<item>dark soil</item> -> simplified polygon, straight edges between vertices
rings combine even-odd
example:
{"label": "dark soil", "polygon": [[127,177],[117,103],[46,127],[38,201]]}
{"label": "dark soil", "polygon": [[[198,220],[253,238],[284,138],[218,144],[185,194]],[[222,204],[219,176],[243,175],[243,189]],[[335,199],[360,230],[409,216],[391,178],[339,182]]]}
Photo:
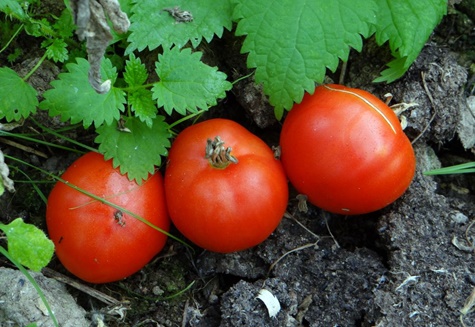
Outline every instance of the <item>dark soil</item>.
{"label": "dark soil", "polygon": [[[387,49],[375,47],[369,39],[362,53],[351,53],[344,84],[368,90],[381,97],[388,92],[394,94],[393,103],[417,103],[403,114],[407,120],[406,133],[414,143],[417,160],[417,171],[413,183],[405,194],[393,204],[382,210],[369,215],[346,217],[329,214],[309,204],[309,212],[303,213],[297,209],[296,193],[292,189],[286,217],[268,240],[253,249],[227,255],[212,253],[196,248],[194,252],[175,241],[169,240],[165,249],[140,272],[120,282],[103,285],[87,285],[71,276],[55,258],[44,273],[49,276],[61,273],[75,281],[75,288],[67,283],[67,289],[79,305],[88,312],[87,318],[98,327],[102,321],[108,326],[290,326],[475,326],[475,313],[460,314],[475,287],[474,237],[475,229],[471,228],[475,214],[475,185],[473,175],[423,176],[425,170],[475,160],[473,151],[475,142],[475,103],[472,93],[475,81],[471,67],[475,61],[474,17],[465,0],[446,16],[417,60],[403,78],[389,85],[371,84],[388,58]],[[228,117],[238,121],[272,145],[277,145],[280,125],[274,118],[272,109],[260,89],[248,80],[236,84],[224,103],[209,112],[206,117]],[[45,207],[30,184],[18,184],[16,194],[7,194],[0,198],[1,222],[7,222],[19,216],[43,229]],[[45,154],[46,158],[1,143],[1,148],[5,152],[56,173],[63,171],[78,155],[22,141]],[[245,57],[236,48],[237,41],[230,33],[208,45],[223,56],[219,58],[211,58],[232,80],[246,74]],[[267,289],[280,300],[281,310],[271,318],[267,308],[257,296],[261,289]],[[53,65],[45,65],[33,78],[36,89],[44,89],[59,70]],[[85,143],[93,144],[94,132],[74,129],[69,136]],[[116,299],[117,303],[107,304],[93,296],[86,286]],[[39,112],[36,119],[51,126],[58,126],[58,122]],[[19,167],[36,180],[46,179],[26,167]],[[35,63],[35,57],[14,67],[18,71]],[[21,130],[34,132],[35,125],[27,121]],[[46,195],[53,184],[39,185]],[[5,261],[0,261],[0,266],[11,266]],[[329,78],[338,80],[339,72]],[[17,171],[12,177],[22,179]]]}

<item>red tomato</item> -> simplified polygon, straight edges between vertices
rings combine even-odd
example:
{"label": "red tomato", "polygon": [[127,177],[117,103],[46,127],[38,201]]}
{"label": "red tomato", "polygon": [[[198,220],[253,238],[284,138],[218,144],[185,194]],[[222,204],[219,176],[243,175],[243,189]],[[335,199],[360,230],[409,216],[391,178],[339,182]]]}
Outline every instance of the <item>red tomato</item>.
{"label": "red tomato", "polygon": [[381,209],[394,201],[403,194],[410,184],[415,172],[415,158],[412,146],[402,129],[398,118],[386,104],[372,94],[362,90],[349,88],[339,85],[324,85],[316,88],[314,95],[306,94],[301,103],[294,106],[284,121],[280,139],[281,151],[281,159],[290,181],[299,192],[308,196],[309,202],[330,212],[348,215],[363,214]]}
{"label": "red tomato", "polygon": [[[195,244],[211,251],[225,253],[247,249],[264,241],[276,228],[285,212],[288,199],[288,184],[283,168],[279,160],[275,159],[272,150],[260,139],[235,122],[223,119],[211,119],[187,128],[179,134],[170,149],[165,176],[165,192],[171,219],[180,232]],[[206,153],[213,157],[211,146],[207,147],[207,140],[214,140],[217,135],[225,144],[214,142],[216,158],[207,158]],[[225,150],[229,147],[233,149],[227,155]],[[237,163],[230,162],[233,158],[237,159]]]}
{"label": "red tomato", "polygon": [[[62,182],[58,182],[50,193],[47,204],[46,221],[49,234],[55,245],[57,256],[65,267],[76,276],[90,283],[105,283],[119,280],[131,275],[145,266],[164,246],[167,238],[164,234],[156,230],[135,218],[88,196],[70,187]],[[90,152],[81,157],[68,168],[62,177],[65,181],[117,205],[143,218],[163,230],[168,231],[170,222],[167,214],[162,176],[157,172],[139,186],[135,181],[131,181],[117,169],[113,168],[111,161],[105,161],[101,154]]]}

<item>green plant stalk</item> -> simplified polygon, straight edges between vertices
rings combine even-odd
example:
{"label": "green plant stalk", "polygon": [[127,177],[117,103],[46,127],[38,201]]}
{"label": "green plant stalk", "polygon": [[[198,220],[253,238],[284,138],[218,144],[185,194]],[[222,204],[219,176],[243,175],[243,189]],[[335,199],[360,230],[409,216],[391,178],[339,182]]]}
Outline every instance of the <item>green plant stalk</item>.
{"label": "green plant stalk", "polygon": [[[64,146],[45,141],[30,137],[25,135],[7,132],[8,131],[1,131],[0,129],[0,136],[10,137],[14,137],[20,139],[33,142],[44,145],[57,148],[63,150],[65,150],[78,153],[83,153],[81,151]],[[64,137],[62,138],[68,141],[70,140]],[[85,148],[89,148],[88,146],[82,145]],[[80,145],[79,141],[74,143]],[[52,134],[56,136],[58,135],[54,134]]]}
{"label": "green plant stalk", "polygon": [[170,123],[168,130],[169,128],[170,133],[174,134],[173,133],[172,130],[174,127],[187,120],[202,114],[208,110],[205,110],[203,109],[196,112],[181,118],[182,119],[177,120],[171,124]]}
{"label": "green plant stalk", "polygon": [[[47,198],[46,197],[36,184],[25,172],[20,169],[19,169],[16,167],[14,167],[16,171],[17,171],[23,175],[28,179],[29,183],[31,183],[34,189],[38,195],[46,205],[47,202]],[[17,181],[14,182],[17,183]]]}
{"label": "green plant stalk", "polygon": [[430,170],[423,173],[423,174],[428,176],[431,175],[437,175],[454,174],[475,173],[475,162],[470,162],[468,163],[467,163],[451,166],[438,169]]}
{"label": "green plant stalk", "polygon": [[105,199],[91,193],[73,184],[43,169],[8,155],[3,155],[9,159],[21,163],[37,170],[46,175],[51,177],[57,181],[61,182],[77,191],[82,193],[100,202],[129,215],[140,221],[144,223],[148,226],[164,234],[174,240],[188,247],[193,250],[191,246],[182,240],[166,231],[151,223],[142,217],[128,210]]}
{"label": "green plant stalk", "polygon": [[28,74],[23,77],[23,80],[26,81],[30,78],[33,73],[38,69],[46,58],[47,56],[46,52],[45,52],[38,62],[31,70]]}
{"label": "green plant stalk", "polygon": [[[53,135],[66,141],[72,144],[77,145],[89,151],[95,151],[97,150],[93,148],[86,145],[82,143],[67,137],[41,124],[32,117],[30,119],[45,132],[49,134]],[[64,147],[67,150],[69,150],[80,153],[82,152],[74,149],[71,149]],[[60,147],[60,146],[55,144],[51,144],[51,146]]]}
{"label": "green plant stalk", "polygon": [[40,297],[46,308],[51,319],[52,319],[53,323],[56,327],[60,327],[57,320],[43,292],[37,283],[34,279],[24,267],[10,255],[6,249],[0,246],[0,253],[2,254],[18,268],[32,284],[35,289]]}
{"label": "green plant stalk", "polygon": [[6,50],[11,43],[21,31],[23,29],[24,25],[25,24],[21,24],[17,30],[15,32],[10,39],[5,45],[1,50],[0,48],[0,53],[1,53]]}

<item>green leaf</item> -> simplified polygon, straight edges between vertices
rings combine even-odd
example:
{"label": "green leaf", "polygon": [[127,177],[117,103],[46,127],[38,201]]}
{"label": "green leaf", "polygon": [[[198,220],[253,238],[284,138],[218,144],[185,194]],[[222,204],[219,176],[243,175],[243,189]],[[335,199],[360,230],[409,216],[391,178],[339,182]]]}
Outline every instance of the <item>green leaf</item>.
{"label": "green leaf", "polygon": [[56,62],[63,62],[67,60],[68,59],[68,55],[67,44],[61,39],[54,39],[52,40],[46,40],[42,42],[42,47],[46,47],[46,54],[48,58],[53,60]]}
{"label": "green leaf", "polygon": [[397,58],[393,60],[387,64],[388,68],[382,71],[379,77],[372,81],[376,83],[381,82],[385,82],[390,83],[398,79],[404,75],[407,70],[409,66],[407,64],[408,58],[406,57],[402,57],[404,58]]}
{"label": "green leaf", "polygon": [[[232,21],[231,16],[233,7],[230,0],[202,0],[198,1],[192,0],[174,0],[152,1],[135,0],[132,9],[130,32],[128,40],[130,43],[125,53],[130,53],[137,49],[141,51],[147,47],[152,50],[161,45],[165,49],[171,48],[174,45],[180,48],[190,41],[193,47],[197,46],[203,38],[209,42],[215,35],[221,38],[224,28],[231,30],[232,26]],[[189,11],[192,15],[194,19],[190,22],[177,22],[165,9],[171,9],[178,6],[180,10]]]}
{"label": "green leaf", "polygon": [[129,94],[129,98],[128,98],[131,109],[140,120],[145,123],[148,127],[152,127],[153,120],[156,116],[157,112],[157,108],[152,98],[152,91],[145,89],[137,89]]}
{"label": "green leaf", "polygon": [[23,265],[35,271],[39,271],[48,264],[52,257],[54,252],[54,245],[52,241],[47,238],[43,231],[42,231],[33,225],[24,223],[21,218],[18,218],[7,225],[0,224],[0,229],[3,230],[7,237],[8,245],[8,252],[13,258],[17,260]]}
{"label": "green leaf", "polygon": [[45,18],[44,18],[40,20],[36,20],[31,18],[26,22],[25,23],[25,31],[30,35],[37,37],[54,37],[55,33],[55,32],[49,21]]}
{"label": "green leaf", "polygon": [[375,0],[341,0],[337,1],[317,0],[313,1],[297,0],[291,3],[277,0],[236,0],[238,4],[235,8],[234,17],[238,22],[236,35],[246,35],[241,51],[249,54],[247,64],[249,68],[256,68],[255,79],[257,83],[262,83],[264,91],[269,97],[270,102],[276,109],[276,113],[283,113],[283,108],[289,110],[295,102],[300,102],[305,91],[313,93],[316,83],[323,83],[327,68],[333,71],[337,68],[340,59],[346,62],[351,47],[359,51],[362,47],[362,36],[369,36],[377,8]]}
{"label": "green leaf", "polygon": [[152,128],[148,126],[135,117],[129,117],[124,119],[124,125],[125,129],[119,130],[116,121],[114,124],[104,125],[97,129],[98,135],[94,141],[99,144],[99,151],[104,154],[106,160],[113,158],[113,167],[120,166],[120,170],[122,174],[127,173],[129,180],[136,180],[139,184],[148,177],[148,174],[154,172],[156,166],[160,166],[162,162],[160,157],[168,154],[167,148],[170,148],[170,134],[168,129],[168,125],[164,121],[164,117],[158,116],[153,121]]}
{"label": "green leaf", "polygon": [[31,85],[26,82],[14,71],[6,67],[0,67],[0,119],[6,118],[8,122],[13,121],[17,121],[23,118],[27,118],[30,114],[35,113],[38,105],[37,94],[36,90]]}
{"label": "green leaf", "polygon": [[[395,56],[396,60],[388,65],[388,69],[382,72],[382,76],[377,79],[378,82],[385,81],[390,82],[402,76],[405,72],[418,56],[434,29],[440,22],[447,10],[447,0],[377,0],[378,6],[377,21],[375,26],[377,43],[381,45],[388,41],[392,52]],[[404,61],[404,66],[400,66],[402,61]]]}
{"label": "green leaf", "polygon": [[187,110],[191,112],[195,112],[199,109],[207,110],[210,106],[216,105],[218,98],[223,98],[226,96],[225,92],[231,89],[232,84],[226,80],[226,74],[218,71],[216,67],[211,67],[205,64],[201,60],[201,52],[196,52],[192,53],[190,47],[180,51],[176,46],[170,50],[165,50],[156,63],[156,71],[161,81],[154,83],[152,90],[154,99],[157,99],[157,103],[159,107],[164,107],[165,111],[169,114],[174,110],[185,116]]}
{"label": "green leaf", "polygon": [[19,20],[24,20],[28,18],[28,16],[18,2],[14,0],[4,0],[0,1],[0,11],[4,12],[7,16],[11,16]]}
{"label": "green leaf", "polygon": [[61,38],[66,39],[72,38],[73,37],[73,33],[76,27],[75,27],[70,10],[66,7],[62,12],[60,16],[55,22],[53,26],[55,30]]}
{"label": "green leaf", "polygon": [[144,64],[142,64],[140,58],[136,58],[133,54],[131,54],[129,60],[126,61],[126,63],[124,75],[124,79],[129,86],[133,87],[142,85],[147,80],[148,76],[146,68]]}
{"label": "green leaf", "polygon": [[[112,87],[108,93],[104,94],[98,94],[91,86],[88,81],[89,62],[82,58],[76,58],[77,63],[71,63],[66,65],[68,72],[59,75],[59,79],[52,82],[53,89],[47,90],[43,95],[45,99],[40,104],[40,108],[49,111],[50,116],[60,115],[62,121],[71,120],[72,125],[81,121],[86,129],[93,124],[97,127],[104,123],[109,124],[120,118],[120,112],[124,110],[125,96],[122,90]],[[103,78],[111,80],[112,86],[117,77],[116,69],[112,65],[109,59],[102,60],[101,71]]]}

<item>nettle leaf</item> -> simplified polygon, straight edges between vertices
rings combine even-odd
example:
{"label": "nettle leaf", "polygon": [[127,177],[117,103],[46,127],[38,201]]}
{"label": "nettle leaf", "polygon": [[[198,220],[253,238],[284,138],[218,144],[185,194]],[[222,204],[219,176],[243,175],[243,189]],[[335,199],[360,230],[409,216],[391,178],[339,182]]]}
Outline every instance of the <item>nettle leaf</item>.
{"label": "nettle leaf", "polygon": [[154,83],[152,90],[154,99],[156,99],[159,107],[164,107],[165,111],[169,114],[174,110],[185,116],[187,110],[191,112],[195,112],[199,109],[205,110],[212,106],[217,104],[217,99],[226,97],[225,92],[231,89],[232,84],[226,80],[227,76],[222,72],[218,71],[216,67],[211,67],[205,64],[200,60],[202,53],[198,52],[192,53],[190,47],[180,51],[176,46],[170,50],[165,50],[163,54],[159,55],[158,62],[156,62],[156,71],[161,81]]}
{"label": "nettle leaf", "polygon": [[11,0],[4,0],[0,1],[0,11],[4,12],[7,16],[11,16],[15,18],[20,20],[24,20],[28,18],[28,16],[18,2],[19,1]]}
{"label": "nettle leaf", "polygon": [[76,27],[73,21],[73,20],[70,9],[66,8],[62,11],[62,13],[61,14],[55,22],[53,26],[58,35],[64,39],[68,39],[72,37],[73,37],[73,33]]}
{"label": "nettle leaf", "polygon": [[404,57],[402,58],[397,58],[389,62],[386,67],[389,67],[381,72],[379,77],[372,81],[376,83],[381,82],[385,82],[389,83],[396,80],[404,75],[411,63],[408,63],[408,57]]}
{"label": "nettle leaf", "polygon": [[116,121],[112,124],[104,125],[97,129],[98,135],[94,141],[99,144],[99,151],[104,155],[106,160],[113,158],[113,167],[120,166],[120,170],[122,174],[126,174],[130,180],[136,180],[139,184],[148,177],[148,174],[154,172],[156,166],[160,166],[162,162],[160,157],[168,155],[167,148],[170,147],[170,136],[168,125],[162,116],[157,116],[154,120],[151,128],[137,118],[133,117],[124,118],[123,125],[119,129]]}
{"label": "nettle leaf", "polygon": [[48,264],[52,257],[54,252],[54,245],[52,241],[47,238],[43,231],[42,231],[33,225],[24,223],[21,218],[18,218],[7,225],[0,224],[0,229],[3,230],[7,237],[9,254],[23,265],[35,271],[39,271]]}
{"label": "nettle leaf", "polygon": [[37,92],[32,86],[25,81],[14,71],[6,67],[0,67],[0,119],[6,118],[8,122],[20,120],[22,118],[27,118],[30,114],[35,113],[38,105]]}
{"label": "nettle leaf", "polygon": [[389,40],[390,47],[396,59],[388,65],[388,69],[382,72],[381,77],[374,81],[383,82],[381,81],[391,82],[403,75],[418,56],[434,29],[440,22],[447,10],[447,0],[420,0],[416,1],[410,0],[381,0],[377,2],[379,6],[377,15],[376,32],[376,41],[380,46]]}
{"label": "nettle leaf", "polygon": [[[62,121],[70,120],[72,124],[82,122],[84,127],[87,128],[93,124],[97,127],[104,123],[109,124],[120,118],[120,112],[124,110],[125,96],[122,90],[112,87],[108,93],[104,94],[98,94],[91,86],[88,81],[89,63],[84,58],[76,58],[77,63],[71,63],[66,65],[68,72],[59,74],[59,79],[52,82],[53,89],[47,90],[43,95],[45,99],[40,104],[40,108],[49,111],[50,116],[60,115]],[[102,60],[101,71],[102,76],[114,83],[117,77],[117,73],[109,59]]]}
{"label": "nettle leaf", "polygon": [[67,60],[68,59],[68,55],[67,44],[61,39],[54,39],[52,40],[46,40],[41,43],[42,47],[46,47],[46,54],[48,58],[53,60],[56,62],[63,62]]}
{"label": "nettle leaf", "polygon": [[133,54],[131,54],[129,60],[126,61],[124,76],[125,81],[128,85],[133,87],[142,85],[148,79],[148,74],[145,65],[141,63],[140,58],[136,58]]}
{"label": "nettle leaf", "polygon": [[[128,38],[129,45],[125,53],[130,53],[137,49],[141,51],[147,47],[152,50],[160,46],[167,49],[174,45],[180,48],[190,41],[194,48],[204,39],[209,42],[215,35],[221,38],[224,28],[231,30],[232,26],[232,21],[231,17],[233,5],[231,0],[202,0],[198,1],[192,0],[174,0],[150,1],[136,0],[132,8],[131,23],[129,30],[131,32]],[[172,9],[176,7],[180,10],[190,12],[194,20],[188,22],[179,22],[168,12],[163,9]]]}
{"label": "nettle leaf", "polygon": [[359,51],[362,47],[362,36],[369,36],[371,23],[374,23],[377,8],[375,0],[341,0],[337,1],[317,0],[313,1],[297,0],[291,3],[277,0],[236,0],[237,4],[233,15],[238,22],[236,34],[246,36],[242,48],[242,53],[249,53],[247,63],[250,68],[256,68],[255,77],[257,83],[262,83],[264,92],[269,95],[270,103],[274,106],[279,119],[283,114],[283,108],[289,110],[295,102],[300,102],[305,91],[313,93],[316,83],[323,82],[327,68],[333,71],[337,68],[340,59],[346,62],[351,47]]}
{"label": "nettle leaf", "polygon": [[153,119],[157,116],[157,108],[155,103],[152,98],[152,91],[145,89],[137,89],[129,94],[129,98],[128,98],[131,109],[139,119],[143,122],[149,127],[151,127],[153,123]]}

